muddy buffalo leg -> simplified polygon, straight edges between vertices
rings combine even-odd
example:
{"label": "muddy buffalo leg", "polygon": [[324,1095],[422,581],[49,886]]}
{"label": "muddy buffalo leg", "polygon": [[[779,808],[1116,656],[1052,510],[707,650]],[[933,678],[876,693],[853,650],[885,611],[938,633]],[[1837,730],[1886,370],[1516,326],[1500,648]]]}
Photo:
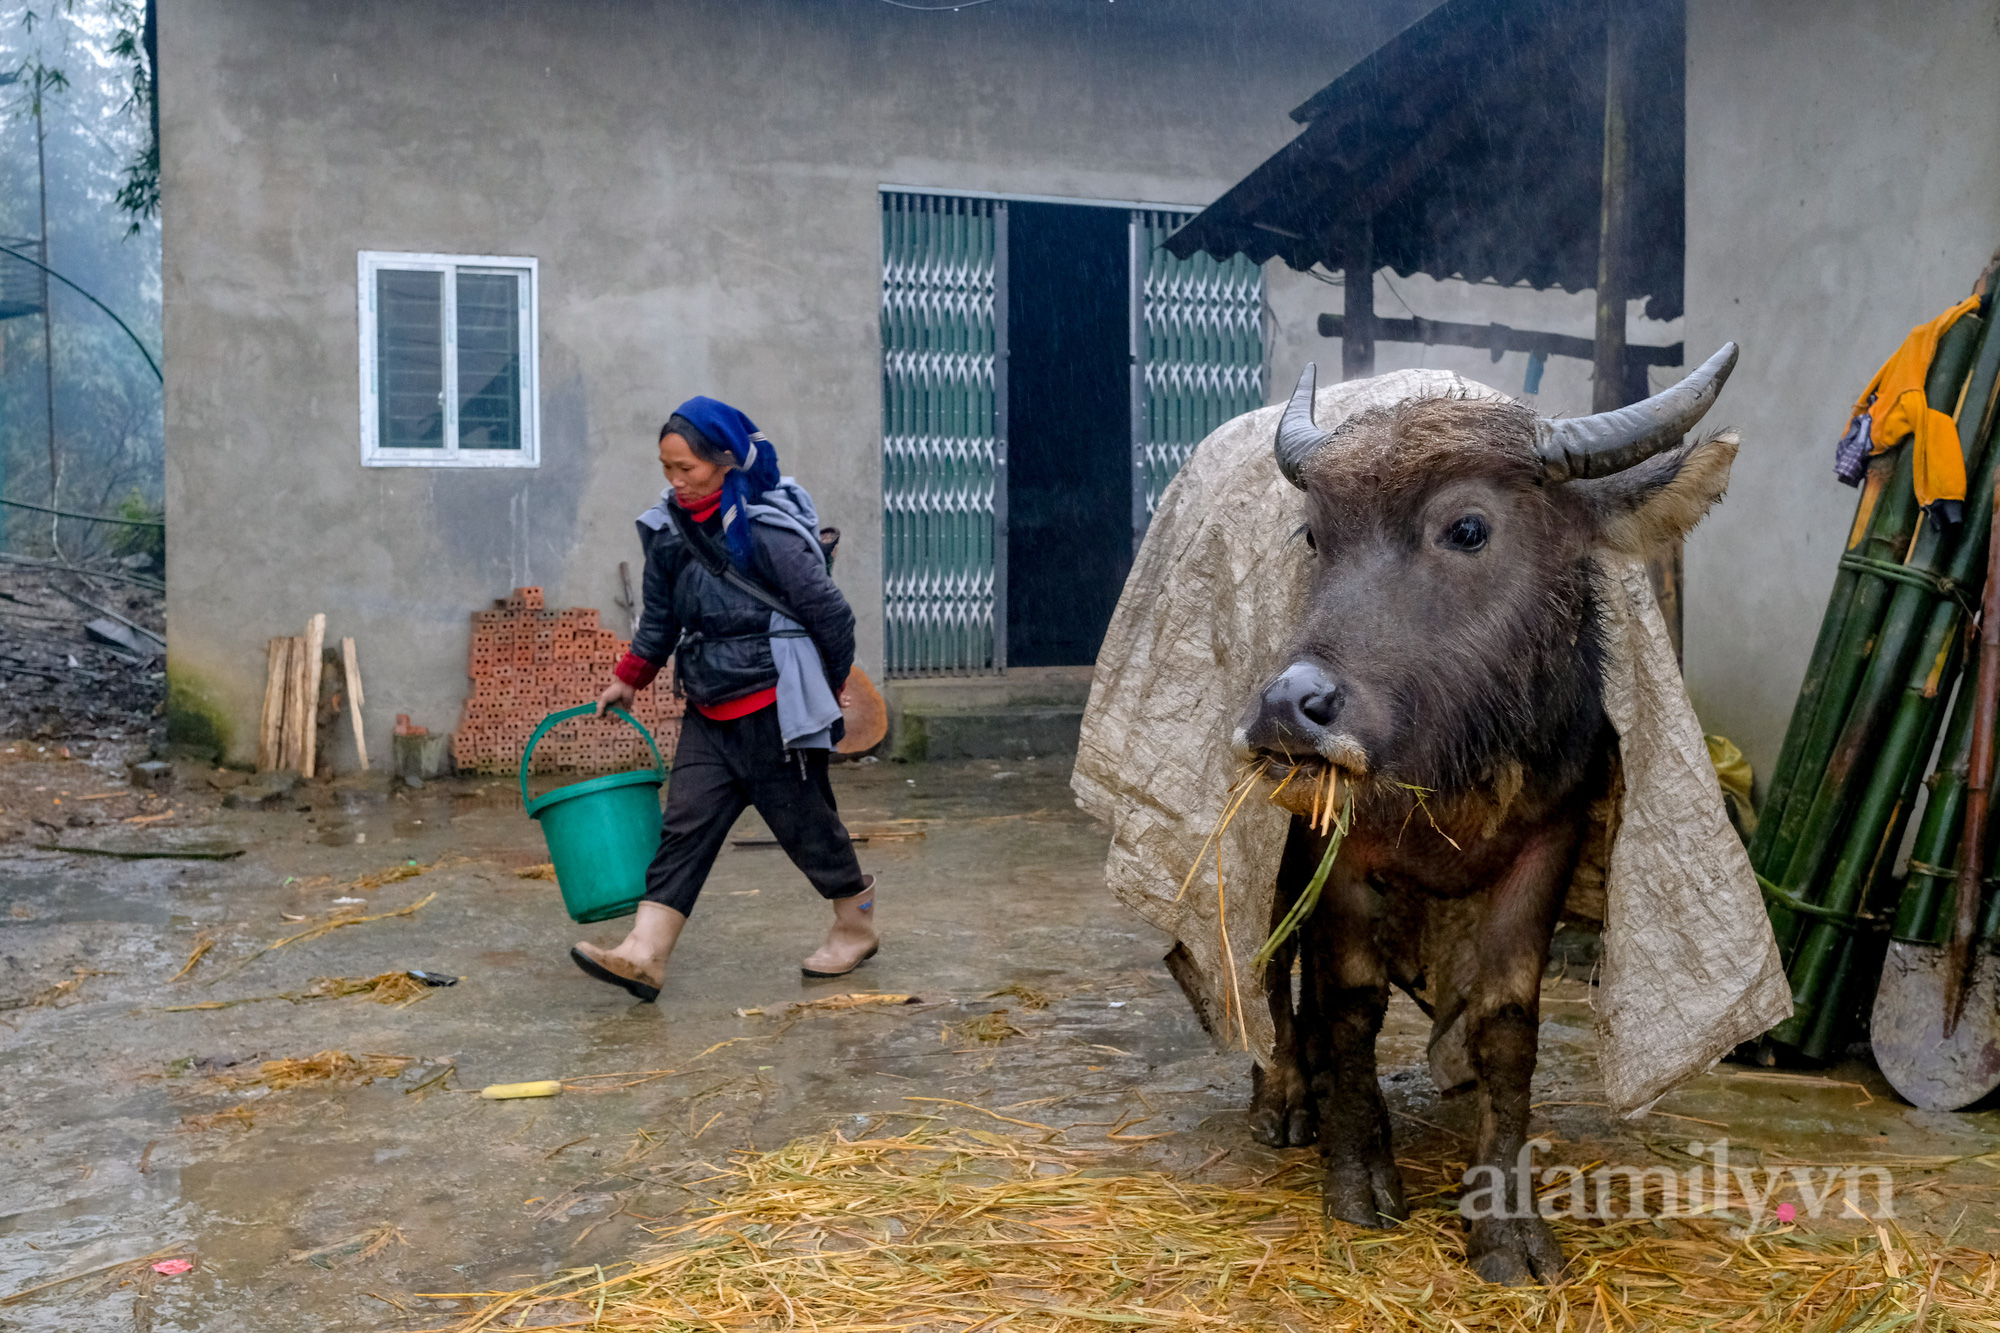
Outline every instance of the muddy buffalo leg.
{"label": "muddy buffalo leg", "polygon": [[1378,1082],[1375,1047],[1388,1002],[1387,968],[1373,938],[1381,898],[1365,881],[1336,865],[1308,928],[1307,953],[1317,1012],[1303,1034],[1319,1123],[1319,1140],[1326,1165],[1323,1206],[1328,1217],[1379,1228],[1408,1217],[1393,1150],[1390,1123]]}
{"label": "muddy buffalo leg", "polygon": [[[1251,1132],[1258,1141],[1276,1147],[1304,1147],[1316,1142],[1317,1136],[1306,1058],[1294,1012],[1292,970],[1298,955],[1299,936],[1295,934],[1275,952],[1264,970],[1263,982],[1274,1030],[1273,1067],[1253,1066],[1253,1095],[1250,1116]],[[1316,868],[1324,844],[1311,833],[1303,819],[1293,819],[1276,882],[1271,915],[1272,927],[1291,909]]]}
{"label": "muddy buffalo leg", "polygon": [[1275,953],[1265,969],[1264,982],[1274,1030],[1273,1066],[1253,1065],[1253,1094],[1250,1115],[1251,1134],[1260,1142],[1275,1147],[1301,1147],[1314,1143],[1316,1136],[1310,1093],[1294,1013],[1291,972],[1297,955],[1296,942],[1288,942]]}
{"label": "muddy buffalo leg", "polygon": [[1557,1281],[1562,1275],[1563,1257],[1548,1226],[1539,1215],[1525,1143],[1537,1049],[1541,977],[1576,838],[1569,829],[1556,829],[1532,838],[1492,893],[1481,930],[1479,980],[1468,1011],[1470,1053],[1476,1076],[1480,1112],[1477,1141],[1460,1210],[1469,1222],[1468,1259],[1482,1278],[1510,1285]]}

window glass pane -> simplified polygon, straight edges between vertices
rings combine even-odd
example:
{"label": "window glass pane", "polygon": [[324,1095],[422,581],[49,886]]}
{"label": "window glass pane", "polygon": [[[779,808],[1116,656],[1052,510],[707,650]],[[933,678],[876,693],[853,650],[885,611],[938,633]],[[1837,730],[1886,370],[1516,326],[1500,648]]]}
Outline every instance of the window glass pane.
{"label": "window glass pane", "polygon": [[377,350],[378,446],[382,448],[444,448],[443,274],[437,271],[377,270]]}
{"label": "window glass pane", "polygon": [[459,446],[463,449],[518,449],[522,448],[519,274],[463,272],[456,276],[459,415]]}

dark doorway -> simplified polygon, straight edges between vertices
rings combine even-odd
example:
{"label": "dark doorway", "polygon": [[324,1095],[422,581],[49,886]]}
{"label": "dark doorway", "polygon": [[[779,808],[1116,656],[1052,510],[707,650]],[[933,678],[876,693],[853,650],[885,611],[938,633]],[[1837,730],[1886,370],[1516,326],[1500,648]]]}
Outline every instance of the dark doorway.
{"label": "dark doorway", "polygon": [[1093,663],[1132,560],[1130,391],[1129,220],[1125,209],[1013,202],[1008,207],[1008,434],[1007,661],[1010,666],[1067,666]]}

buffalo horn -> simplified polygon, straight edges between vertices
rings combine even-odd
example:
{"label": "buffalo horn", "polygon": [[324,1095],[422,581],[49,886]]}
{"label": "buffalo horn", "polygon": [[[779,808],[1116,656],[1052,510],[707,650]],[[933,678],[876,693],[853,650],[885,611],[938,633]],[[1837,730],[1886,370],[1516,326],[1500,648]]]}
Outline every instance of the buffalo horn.
{"label": "buffalo horn", "polygon": [[[1678,444],[1712,405],[1737,362],[1738,345],[1730,341],[1676,385],[1636,404],[1580,418],[1539,421],[1535,448],[1550,480],[1557,482],[1606,476],[1626,469]],[[1282,427],[1279,448],[1281,464],[1285,447]]]}
{"label": "buffalo horn", "polygon": [[1313,409],[1316,375],[1316,363],[1308,363],[1281,418],[1275,443],[1276,460],[1284,477],[1294,486],[1304,489],[1301,469],[1307,457],[1331,437],[1313,423]]}

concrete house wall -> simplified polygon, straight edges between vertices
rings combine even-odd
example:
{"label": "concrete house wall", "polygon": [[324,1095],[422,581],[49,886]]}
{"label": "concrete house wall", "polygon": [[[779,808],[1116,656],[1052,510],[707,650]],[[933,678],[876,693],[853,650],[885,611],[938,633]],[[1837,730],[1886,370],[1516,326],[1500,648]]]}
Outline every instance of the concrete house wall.
{"label": "concrete house wall", "polygon": [[1832,452],[1856,396],[1909,330],[1963,297],[2000,241],[2000,137],[1994,133],[2000,29],[1990,2],[1955,0],[1889,5],[1859,0],[1688,0],[1686,335],[1690,358],[1733,338],[1743,345],[1742,361],[1710,421],[1740,426],[1745,440],[1727,498],[1687,544],[1686,672],[1703,724],[1741,743],[1761,777],[1774,765],[1853,514],[1857,495],[1832,477]]}
{"label": "concrete house wall", "polygon": [[[329,636],[357,638],[366,686],[369,749],[383,755],[394,714],[449,731],[466,693],[467,614],[518,585],[543,585],[551,606],[595,606],[615,625],[619,561],[637,558],[632,519],[660,489],[653,435],[675,402],[702,391],[745,407],[846,536],[838,576],[859,615],[862,664],[880,667],[880,185],[1203,205],[1297,132],[1284,113],[1429,5],[1284,1],[1258,6],[1254,23],[1234,0],[1019,0],[930,14],[869,0],[583,0],[557,7],[514,0],[176,0],[161,7],[169,559],[172,733],[252,758],[268,640],[325,611]],[[355,256],[363,250],[535,256],[540,266],[541,466],[531,470],[368,469],[360,464]],[[1329,289],[1276,267],[1268,279],[1281,393],[1303,355],[1333,347],[1310,333]]]}

